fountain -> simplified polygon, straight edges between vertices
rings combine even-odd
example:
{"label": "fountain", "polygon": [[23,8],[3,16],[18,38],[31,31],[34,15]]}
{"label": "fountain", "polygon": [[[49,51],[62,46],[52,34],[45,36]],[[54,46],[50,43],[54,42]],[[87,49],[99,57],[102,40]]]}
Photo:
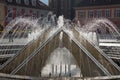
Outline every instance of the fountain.
{"label": "fountain", "polygon": [[[105,33],[105,31],[100,29],[102,29],[102,27],[106,26],[110,33],[115,36],[116,35],[120,36],[120,35],[116,28],[111,22],[106,19],[96,19],[92,21],[87,23],[84,26],[80,27],[77,26],[81,24],[77,24],[71,23],[73,22],[69,20],[65,20],[61,15],[58,19],[58,21],[55,20],[55,16],[50,13],[47,17],[43,18],[36,19],[34,20],[30,18],[20,18],[22,17],[17,18],[9,23],[6,28],[3,32],[0,41],[1,44],[5,44],[14,45],[18,44],[23,43],[24,45],[20,50],[15,53],[15,55],[10,58],[4,63],[0,66],[0,72],[3,73],[12,75],[16,76],[17,75],[26,76],[26,78],[30,79],[34,77],[38,79],[44,77],[42,78],[68,77],[73,77],[86,78],[88,77],[93,78],[106,76],[108,78],[112,76],[115,77],[113,76],[119,77],[120,73],[120,67],[111,60],[99,47],[99,40],[97,31],[100,30],[101,33]],[[12,31],[12,37],[13,41],[9,42],[10,35],[9,32]],[[5,51],[0,54],[12,54]],[[19,40],[20,38],[21,42],[15,42]],[[10,49],[9,45],[6,49]],[[4,40],[8,40],[7,42]],[[55,24],[57,23],[58,25]]]}

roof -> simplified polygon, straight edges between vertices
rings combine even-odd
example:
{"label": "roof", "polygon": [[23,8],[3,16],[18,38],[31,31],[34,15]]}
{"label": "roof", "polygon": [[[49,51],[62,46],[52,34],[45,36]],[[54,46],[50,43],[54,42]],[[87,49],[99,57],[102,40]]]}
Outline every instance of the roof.
{"label": "roof", "polygon": [[16,0],[12,0],[12,2],[10,2],[7,0],[5,0],[6,4],[7,5],[11,5],[25,7],[33,8],[40,9],[49,10],[49,7],[45,4],[39,0],[36,0],[36,5],[34,5],[36,6],[32,5],[32,0],[27,0],[30,2],[28,3],[30,4],[26,5],[24,0],[20,0],[22,1],[19,3],[16,2]]}
{"label": "roof", "polygon": [[93,6],[97,6],[110,5],[115,5],[120,4],[120,0],[83,0],[79,3],[78,4],[76,7],[82,7]]}

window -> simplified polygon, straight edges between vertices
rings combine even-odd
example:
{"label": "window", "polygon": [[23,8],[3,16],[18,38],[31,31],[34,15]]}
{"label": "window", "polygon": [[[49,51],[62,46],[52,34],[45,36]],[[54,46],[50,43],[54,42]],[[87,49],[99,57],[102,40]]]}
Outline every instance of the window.
{"label": "window", "polygon": [[24,15],[24,17],[29,17],[30,15],[29,14],[29,10],[25,10]]}
{"label": "window", "polygon": [[85,18],[85,11],[80,11],[79,14],[79,18]]}
{"label": "window", "polygon": [[61,0],[61,9],[64,9],[64,0]]}
{"label": "window", "polygon": [[30,0],[32,1],[32,5],[35,6],[36,6],[36,0]]}
{"label": "window", "polygon": [[16,3],[20,4],[21,2],[21,0],[16,0]]}
{"label": "window", "polygon": [[12,2],[14,0],[7,0],[8,2]]}
{"label": "window", "polygon": [[44,17],[44,14],[39,15],[42,17]]}
{"label": "window", "polygon": [[95,3],[96,0],[90,0],[90,3]]}
{"label": "window", "polygon": [[6,22],[10,23],[9,22],[13,19],[13,12],[12,8],[8,7],[7,12],[7,17]]}
{"label": "window", "polygon": [[94,12],[95,11],[92,10],[88,11],[88,16],[89,18],[93,18],[94,16]]}
{"label": "window", "polygon": [[99,18],[102,17],[102,10],[97,10],[97,15],[95,15]]}
{"label": "window", "polygon": [[111,0],[106,0],[106,2],[111,2]]}
{"label": "window", "polygon": [[20,9],[17,9],[16,17],[17,15],[17,17],[21,16],[20,11],[21,13]]}
{"label": "window", "polygon": [[24,0],[24,3],[27,5],[29,5],[29,0]]}
{"label": "window", "polygon": [[120,9],[116,9],[115,12],[115,17],[120,18]]}
{"label": "window", "polygon": [[32,15],[33,19],[36,19],[37,17],[36,13],[34,11]]}
{"label": "window", "polygon": [[106,18],[110,18],[110,10],[108,9],[109,10],[105,10],[105,16]]}
{"label": "window", "polygon": [[22,17],[25,17],[25,9],[21,9],[21,13]]}
{"label": "window", "polygon": [[11,8],[8,8],[8,9],[7,13],[8,17],[13,17],[12,13],[13,13]]}

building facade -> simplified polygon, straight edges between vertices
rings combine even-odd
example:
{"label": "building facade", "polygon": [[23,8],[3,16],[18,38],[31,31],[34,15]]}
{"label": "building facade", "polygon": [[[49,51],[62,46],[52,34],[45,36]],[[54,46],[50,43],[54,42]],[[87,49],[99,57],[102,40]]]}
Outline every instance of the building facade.
{"label": "building facade", "polygon": [[65,18],[69,19],[73,19],[75,17],[75,13],[74,8],[78,3],[79,2],[82,0],[49,0],[49,8],[50,6],[51,10],[53,10],[53,11],[57,16],[64,15]]}
{"label": "building facade", "polygon": [[57,16],[64,15],[65,18],[70,18],[68,17],[72,14],[70,14],[71,4],[70,0],[49,0],[49,5],[51,9],[52,11],[53,9],[53,11]]}
{"label": "building facade", "polygon": [[94,18],[106,18],[113,22],[115,24],[120,28],[120,0],[115,0],[117,1],[113,0],[85,0],[81,2],[80,2],[78,6],[75,8],[76,18],[76,19],[80,20],[80,22],[84,24],[85,23],[87,23],[85,22]]}
{"label": "building facade", "polygon": [[5,13],[5,15],[3,17],[4,20],[2,20],[3,22],[4,27],[6,25],[12,20],[17,17],[21,16],[22,17],[28,17],[37,18],[41,16],[46,16],[49,11],[50,11],[49,7],[40,1],[38,0],[3,0],[4,8],[1,10],[4,10],[0,12]]}
{"label": "building facade", "polygon": [[5,6],[4,1],[0,0],[0,25],[4,25],[4,21],[5,15],[6,14],[5,11]]}

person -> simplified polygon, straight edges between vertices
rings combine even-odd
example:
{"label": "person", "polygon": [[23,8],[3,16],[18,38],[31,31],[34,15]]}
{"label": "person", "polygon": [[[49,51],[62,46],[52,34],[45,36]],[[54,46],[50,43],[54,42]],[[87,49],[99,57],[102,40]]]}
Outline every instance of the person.
{"label": "person", "polygon": [[59,77],[61,77],[61,73],[59,73]]}
{"label": "person", "polygon": [[51,77],[51,73],[49,73],[49,77]]}
{"label": "person", "polygon": [[69,73],[69,77],[71,77],[71,73]]}
{"label": "person", "polygon": [[97,29],[97,33],[100,34],[101,34],[101,30],[98,28]]}
{"label": "person", "polygon": [[120,40],[120,36],[115,37],[118,39],[116,40]]}
{"label": "person", "polygon": [[9,42],[13,42],[13,35],[12,37],[13,31],[9,31]]}

